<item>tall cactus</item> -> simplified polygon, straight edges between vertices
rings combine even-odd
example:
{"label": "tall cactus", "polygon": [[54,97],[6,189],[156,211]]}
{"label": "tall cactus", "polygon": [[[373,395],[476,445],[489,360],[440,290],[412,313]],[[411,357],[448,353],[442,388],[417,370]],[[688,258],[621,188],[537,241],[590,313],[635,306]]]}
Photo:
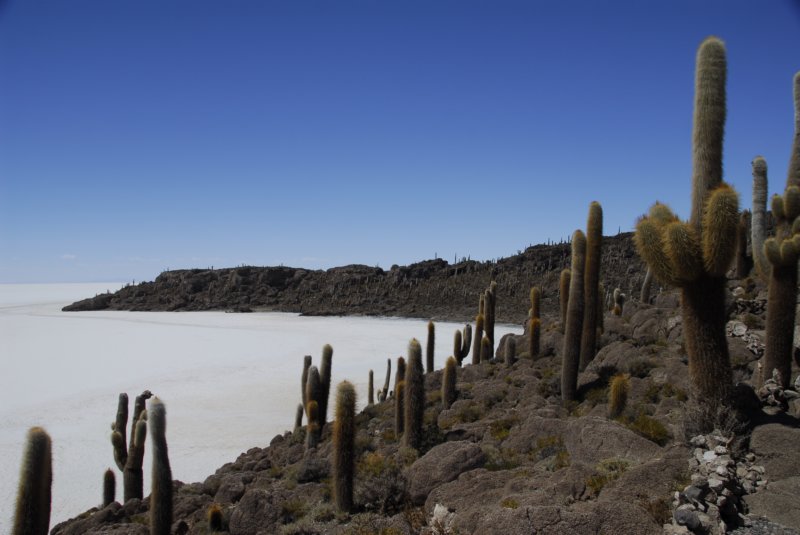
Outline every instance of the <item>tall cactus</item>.
{"label": "tall cactus", "polygon": [[[113,446],[115,463],[123,473],[123,500],[126,502],[132,498],[143,499],[143,476],[142,467],[146,434],[146,402],[153,394],[147,389],[135,398],[133,416],[131,420],[131,428],[130,441],[127,440],[126,428],[128,417],[128,397],[127,393],[120,393],[119,398],[116,419],[112,426],[111,441]],[[137,432],[142,435],[137,440]],[[142,422],[140,431],[139,426],[140,419]]]}
{"label": "tall cactus", "polygon": [[400,356],[397,360],[397,368],[395,378],[395,388],[398,383],[405,380],[406,370],[406,361],[404,357]]}
{"label": "tall cactus", "polygon": [[584,269],[584,316],[582,330],[580,353],[580,370],[584,369],[593,359],[596,353],[598,326],[598,309],[599,281],[602,246],[603,216],[601,205],[595,201],[590,204],[587,223],[586,244],[586,257]]}
{"label": "tall cactus", "polygon": [[302,406],[305,408],[308,401],[306,397],[306,388],[308,377],[308,373],[310,368],[312,364],[312,358],[309,354],[304,357],[303,367],[301,375],[301,398]]}
{"label": "tall cactus", "polygon": [[475,332],[473,337],[472,358],[472,364],[478,364],[481,360],[481,345],[484,334],[484,316],[480,313],[476,318],[475,324],[476,322]]}
{"label": "tall cactus", "polygon": [[798,259],[800,255],[800,186],[787,186],[783,196],[775,195],[772,200],[772,210],[776,225],[776,236],[765,241],[765,254],[771,266],[768,289],[766,324],[766,345],[763,360],[764,379],[771,378],[773,370],[778,370],[782,388],[788,388],[791,382],[791,360],[794,349],[793,338],[795,323],[798,277]]}
{"label": "tall cactus", "polygon": [[485,293],[484,331],[487,337],[489,338],[493,346],[495,340],[494,336],[496,313],[497,285],[496,281],[492,281]]}
{"label": "tall cactus", "polygon": [[580,230],[576,230],[573,234],[572,241],[571,278],[565,328],[564,344],[562,354],[561,392],[563,402],[567,402],[575,400],[577,389],[577,381],[580,356],[582,325],[584,314],[584,271],[586,251],[586,239],[584,233]]}
{"label": "tall cactus", "polygon": [[757,156],[752,162],[752,174],[753,178],[751,236],[753,258],[757,273],[764,281],[769,280],[770,266],[764,253],[764,244],[766,237],[766,211],[768,184],[767,173],[767,163],[763,157]]}
{"label": "tall cactus", "polygon": [[442,399],[443,409],[446,410],[453,404],[456,398],[456,373],[457,363],[455,358],[451,356],[446,360],[442,381]]}
{"label": "tall cactus", "polygon": [[408,366],[405,384],[404,429],[403,441],[404,445],[415,449],[420,447],[423,436],[423,424],[425,397],[424,382],[424,371],[422,365],[421,347],[417,339],[411,339],[408,350]]}
{"label": "tall cactus", "polygon": [[464,328],[463,333],[456,329],[454,336],[454,340],[453,355],[459,367],[470,351],[470,346],[472,342],[472,328],[470,324],[466,324]]}
{"label": "tall cactus", "polygon": [[750,225],[750,212],[746,210],[740,213],[737,229],[736,242],[736,269],[735,267],[736,278],[742,279],[748,276],[750,269],[750,258],[747,254],[747,237]]}
{"label": "tall cactus", "polygon": [[566,322],[569,294],[572,273],[568,268],[561,271],[559,282],[559,296],[560,322],[560,331],[564,333]]}
{"label": "tall cactus", "polygon": [[103,499],[102,504],[104,508],[115,501],[116,483],[115,475],[112,469],[108,468],[104,473],[103,484]]}
{"label": "tall cactus", "polygon": [[485,335],[481,341],[480,362],[486,362],[490,361],[493,357],[493,347],[492,342],[488,335]]}
{"label": "tall cactus", "polygon": [[387,358],[387,369],[384,384],[382,389],[379,395],[379,401],[383,401],[387,399],[389,390],[391,375],[391,369],[392,367],[390,358]]}
{"label": "tall cactus", "polygon": [[322,429],[322,424],[319,406],[322,393],[322,388],[320,374],[316,366],[309,367],[306,389],[306,410],[307,418],[306,449],[314,448],[318,444]]}
{"label": "tall cactus", "polygon": [[143,411],[135,423],[134,430],[132,434],[128,456],[123,472],[123,495],[125,503],[131,499],[143,499],[143,462],[145,445],[147,433],[147,413]]}
{"label": "tall cactus", "polygon": [[531,305],[529,313],[529,318],[541,318],[541,288],[535,286],[530,289],[530,303]]}
{"label": "tall cactus", "polygon": [[541,323],[541,291],[539,287],[533,287],[530,291],[530,298],[531,304],[528,325],[528,331],[529,335],[528,342],[528,348],[529,358],[534,359],[539,355],[540,351]]}
{"label": "tall cactus", "polygon": [[337,392],[334,427],[333,428],[333,461],[334,499],[337,509],[341,512],[350,512],[353,507],[353,490],[355,455],[355,416],[356,394],[353,385],[344,380],[338,387]]}
{"label": "tall cactus", "polygon": [[395,429],[395,436],[400,440],[404,433],[405,427],[405,390],[406,384],[404,379],[403,379],[395,383]]}
{"label": "tall cactus", "polygon": [[427,332],[426,355],[426,373],[432,373],[434,370],[434,360],[435,338],[435,326],[433,321],[429,321],[427,325]]}
{"label": "tall cactus", "polygon": [[149,409],[149,423],[152,451],[152,463],[150,509],[150,535],[170,535],[173,515],[173,494],[172,475],[169,460],[166,436],[166,410],[164,405],[158,398],[154,398]]}
{"label": "tall cactus", "polygon": [[374,383],[373,370],[369,369],[368,392],[368,405],[374,405]]}
{"label": "tall cactus", "polygon": [[[658,203],[637,224],[635,241],[638,252],[662,282],[680,287],[682,292],[681,302],[686,348],[689,359],[689,370],[695,399],[707,407],[714,409],[728,402],[732,386],[732,376],[725,330],[725,274],[735,254],[735,233],[738,217],[738,196],[722,179],[722,143],[726,110],[725,101],[726,62],[724,44],[718,39],[710,36],[700,46],[697,57],[693,138],[692,206],[690,222],[683,223],[664,205]],[[707,421],[702,424],[710,427],[715,422]]]}
{"label": "tall cactus", "polygon": [[320,427],[321,431],[327,421],[327,410],[330,392],[332,360],[333,348],[328,343],[323,347],[322,354],[322,358],[319,370],[320,374],[320,387],[321,385],[320,398],[317,400],[319,405]]}
{"label": "tall cactus", "polygon": [[12,535],[48,535],[51,507],[52,467],[52,445],[50,437],[45,430],[40,427],[33,427],[28,431],[26,448],[21,467]]}
{"label": "tall cactus", "polygon": [[796,186],[800,187],[800,71],[794,74],[793,83],[793,91],[795,115],[795,122],[794,137],[791,152],[787,178],[787,187],[792,186]]}

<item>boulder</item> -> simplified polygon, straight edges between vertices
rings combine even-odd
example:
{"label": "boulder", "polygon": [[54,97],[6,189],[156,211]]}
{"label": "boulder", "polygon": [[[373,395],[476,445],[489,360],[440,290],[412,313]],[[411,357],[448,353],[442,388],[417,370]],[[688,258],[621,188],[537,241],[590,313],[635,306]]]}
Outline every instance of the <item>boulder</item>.
{"label": "boulder", "polygon": [[486,461],[486,457],[480,446],[468,441],[456,441],[441,444],[433,448],[408,468],[404,474],[408,482],[407,491],[412,502],[418,505],[424,503],[430,492],[441,485],[453,481],[463,473],[481,467]]}

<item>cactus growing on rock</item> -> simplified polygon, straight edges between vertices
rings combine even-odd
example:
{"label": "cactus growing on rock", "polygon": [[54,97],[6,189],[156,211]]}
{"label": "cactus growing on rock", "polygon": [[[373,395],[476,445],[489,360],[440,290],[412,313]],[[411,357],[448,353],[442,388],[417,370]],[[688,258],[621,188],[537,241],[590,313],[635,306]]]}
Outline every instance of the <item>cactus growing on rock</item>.
{"label": "cactus growing on rock", "polygon": [[330,392],[332,360],[333,348],[328,343],[323,347],[321,363],[319,368],[320,376],[320,385],[321,387],[320,396],[317,400],[319,405],[320,427],[320,432],[327,421],[327,410]]}
{"label": "cactus growing on rock", "polygon": [[116,481],[115,475],[112,469],[108,468],[104,473],[103,482],[103,497],[102,506],[105,507],[115,501]]}
{"label": "cactus growing on rock", "polygon": [[472,360],[472,364],[478,364],[481,360],[481,346],[484,335],[484,316],[480,314],[476,318],[476,322],[475,333],[473,337]]}
{"label": "cactus growing on rock", "polygon": [[[681,304],[690,375],[695,399],[712,410],[728,402],[732,386],[732,375],[725,331],[725,274],[735,254],[735,233],[738,217],[738,196],[722,179],[722,143],[726,110],[725,101],[726,62],[724,45],[718,38],[710,37],[701,44],[697,56],[693,140],[692,204],[690,222],[683,223],[664,205],[657,203],[651,209],[649,214],[637,223],[635,238],[636,250],[662,282],[681,287]],[[703,422],[706,427],[714,422]]]}
{"label": "cactus growing on rock", "polygon": [[617,316],[621,316],[625,300],[625,294],[623,294],[620,288],[615,288],[612,294],[613,306],[612,313]]}
{"label": "cactus growing on rock", "polygon": [[529,339],[528,337],[529,345],[528,350],[530,358],[533,359],[539,356],[541,341],[541,320],[537,317],[529,318],[528,325]]}
{"label": "cactus growing on rock", "polygon": [[353,385],[344,380],[338,387],[337,392],[334,427],[333,428],[333,477],[334,499],[337,509],[341,512],[351,512],[353,505],[353,490],[355,455],[355,436],[356,432],[355,421],[356,394]]}
{"label": "cactus growing on rock", "polygon": [[213,503],[209,508],[207,512],[208,527],[210,532],[218,532],[223,531],[223,515],[221,507],[217,503]]}
{"label": "cactus growing on rock", "polygon": [[587,223],[586,242],[586,254],[584,270],[584,314],[580,347],[580,364],[579,369],[583,370],[593,359],[596,353],[598,326],[598,312],[600,263],[602,250],[602,235],[603,217],[601,205],[595,201],[590,204]]}
{"label": "cactus growing on rock", "polygon": [[173,513],[173,492],[172,475],[169,460],[166,436],[166,410],[164,405],[158,398],[154,398],[150,406],[148,419],[150,431],[152,454],[151,490],[150,503],[150,535],[170,535]]}
{"label": "cactus growing on rock", "polygon": [[613,377],[610,384],[609,393],[609,418],[615,418],[621,415],[625,408],[627,401],[630,388],[630,382],[628,374],[618,374]]}
{"label": "cactus growing on rock", "polygon": [[487,362],[493,359],[493,347],[491,339],[486,334],[481,341],[480,360],[482,362]]}
{"label": "cactus growing on rock", "polygon": [[[142,467],[146,434],[146,401],[153,395],[148,389],[135,398],[133,416],[131,420],[131,433],[129,443],[126,436],[126,429],[128,417],[128,397],[127,393],[120,393],[119,398],[116,419],[112,426],[111,440],[114,451],[114,458],[118,467],[123,473],[123,497],[124,503],[133,498],[143,499],[143,476]],[[142,434],[138,438],[137,434]]]}
{"label": "cactus growing on rock", "polygon": [[303,367],[301,375],[301,402],[304,409],[308,401],[306,394],[306,388],[308,377],[308,372],[312,364],[312,358],[309,354],[304,357]]}
{"label": "cactus growing on rock", "polygon": [[406,372],[404,414],[404,427],[403,442],[405,446],[416,449],[421,445],[422,437],[425,399],[424,371],[422,365],[421,347],[417,339],[411,339],[408,350],[408,368]]}
{"label": "cactus growing on rock", "polygon": [[427,325],[427,332],[426,355],[426,373],[432,373],[434,370],[434,359],[435,337],[435,326],[433,321],[429,321]]}
{"label": "cactus growing on rock", "polygon": [[559,282],[559,298],[560,320],[560,331],[563,333],[565,329],[569,296],[569,292],[571,281],[572,272],[568,268],[561,271]]}
{"label": "cactus growing on rock", "polygon": [[305,449],[310,450],[317,447],[319,441],[321,428],[319,418],[319,410],[317,400],[310,399],[307,404],[306,410],[307,416],[306,436]]}
{"label": "cactus growing on rock", "polygon": [[455,358],[451,356],[446,360],[442,381],[442,400],[443,410],[448,410],[456,398],[456,374],[457,362]]}
{"label": "cactus growing on rock", "polygon": [[472,328],[470,324],[466,324],[464,328],[463,333],[456,329],[454,336],[454,340],[453,355],[459,367],[470,351],[470,346],[472,342]]}
{"label": "cactus growing on rock", "polygon": [[13,529],[11,531],[12,535],[48,535],[51,507],[52,469],[52,440],[45,430],[40,427],[33,427],[28,431],[26,447],[22,462],[18,487]]}
{"label": "cactus growing on rock", "polygon": [[577,379],[579,366],[582,328],[582,324],[584,316],[584,277],[583,272],[585,264],[586,246],[586,239],[582,230],[577,230],[573,233],[572,242],[571,275],[565,329],[564,344],[562,354],[561,394],[563,403],[575,400],[577,388]]}

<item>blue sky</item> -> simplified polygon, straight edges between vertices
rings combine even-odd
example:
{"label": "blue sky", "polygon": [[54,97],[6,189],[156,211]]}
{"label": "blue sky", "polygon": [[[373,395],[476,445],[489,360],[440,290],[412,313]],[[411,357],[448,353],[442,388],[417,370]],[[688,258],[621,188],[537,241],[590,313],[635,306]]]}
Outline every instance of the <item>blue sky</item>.
{"label": "blue sky", "polygon": [[531,244],[560,239],[583,227],[591,200],[603,204],[606,235],[628,230],[655,199],[669,203],[682,216],[688,216],[694,58],[697,46],[710,33],[722,37],[728,48],[728,116],[725,147],[725,177],[740,192],[742,205],[751,205],[751,159],[761,153],[769,163],[771,193],[783,189],[793,131],[791,79],[800,68],[800,2],[785,0],[759,2],[688,0],[664,2],[372,1],[72,1],[0,0],[0,282],[151,281],[162,269],[250,264],[324,268],[356,262],[387,268],[432,257],[486,259],[508,256]]}

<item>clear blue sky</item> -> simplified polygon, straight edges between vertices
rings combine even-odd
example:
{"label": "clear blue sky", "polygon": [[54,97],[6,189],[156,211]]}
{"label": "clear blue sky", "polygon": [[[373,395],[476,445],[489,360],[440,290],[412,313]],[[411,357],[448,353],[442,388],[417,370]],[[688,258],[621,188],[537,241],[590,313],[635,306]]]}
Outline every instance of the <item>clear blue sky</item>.
{"label": "clear blue sky", "polygon": [[791,78],[800,68],[800,2],[787,0],[753,2],[689,0],[663,2],[531,1],[298,1],[0,0],[0,282],[151,280],[164,268],[279,264],[317,268],[353,263],[388,267],[433,257],[487,259],[511,255],[531,244],[564,238],[585,225],[588,203],[597,199],[604,206],[606,235],[628,230],[656,198],[671,205],[681,216],[688,216],[694,57],[698,44],[710,33],[725,39],[728,51],[728,116],[725,147],[725,177],[741,194],[742,205],[751,205],[751,159],[759,153],[768,158],[771,193],[783,189],[793,132]]}

